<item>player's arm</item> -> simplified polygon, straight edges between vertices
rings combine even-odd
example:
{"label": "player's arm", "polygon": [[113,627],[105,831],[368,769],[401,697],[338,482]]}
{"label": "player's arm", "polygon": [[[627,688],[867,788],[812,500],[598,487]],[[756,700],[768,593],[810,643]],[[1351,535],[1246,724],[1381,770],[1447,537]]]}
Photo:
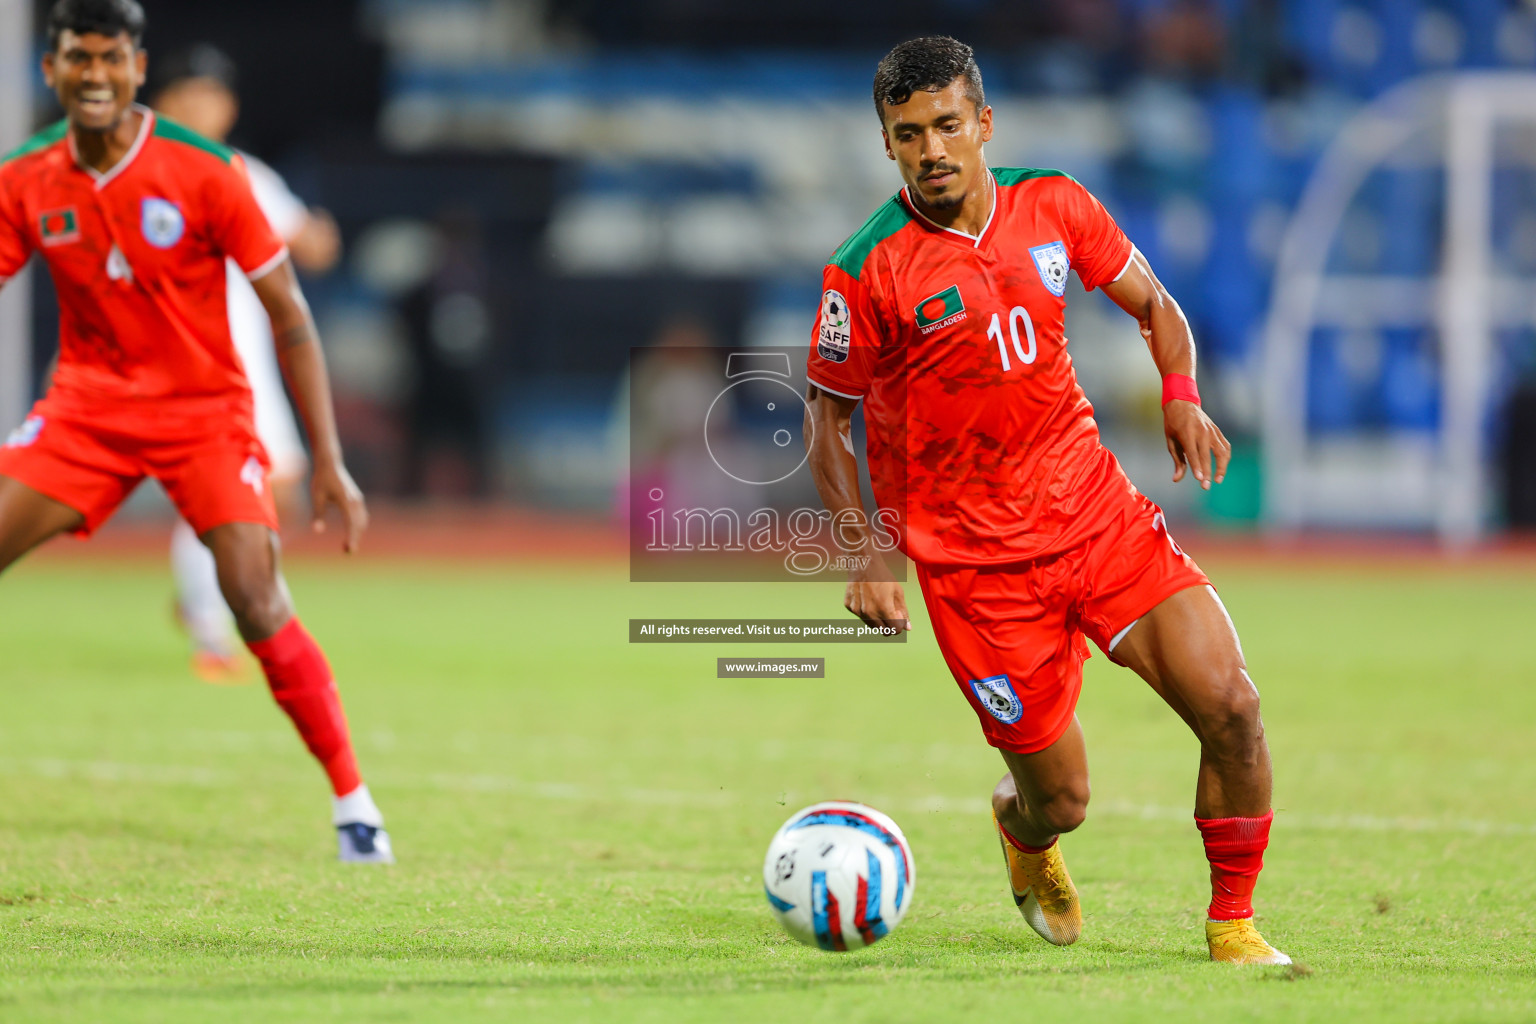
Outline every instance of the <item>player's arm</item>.
{"label": "player's arm", "polygon": [[314,321],[290,261],[286,259],[251,283],[270,318],[279,362],[309,436],[314,466],[310,487],[315,531],[324,531],[324,517],[329,505],[335,505],[341,513],[346,530],[345,551],[355,552],[369,520],[363,496],[345,467],[336,426],[328,376]]}
{"label": "player's arm", "polygon": [[8,180],[0,177],[0,290],[24,268],[33,251],[27,232],[21,227],[26,219],[19,202],[13,199]]}
{"label": "player's arm", "polygon": [[293,261],[298,268],[312,274],[324,274],[334,267],[341,254],[341,234],[334,218],[325,208],[311,207],[306,209],[297,229],[286,238]]}
{"label": "player's arm", "polygon": [[[1133,252],[1128,266],[1118,279],[1102,286],[1105,293],[1136,320],[1162,378],[1172,374],[1195,377],[1196,354],[1193,336],[1182,310],[1154,274],[1146,258],[1138,251]],[[1221,431],[1196,402],[1176,398],[1163,405],[1165,437],[1175,466],[1173,481],[1181,481],[1188,466],[1197,482],[1206,489],[1224,479],[1232,448]]]}
{"label": "player's arm", "polygon": [[862,558],[862,568],[850,570],[844,603],[848,610],[872,627],[911,629],[902,586],[895,581],[874,541],[872,529],[860,498],[858,465],[851,441],[851,418],[859,400],[827,392],[813,384],[808,387],[804,433],[810,469],[820,497],[832,517],[833,531],[841,551],[851,557],[850,565],[857,565]]}
{"label": "player's arm", "polygon": [[302,271],[313,274],[325,274],[333,268],[341,255],[341,237],[335,218],[324,208],[307,206],[290,188],[279,173],[264,162],[248,154],[241,154],[253,193],[270,226],[285,241],[295,267]]}

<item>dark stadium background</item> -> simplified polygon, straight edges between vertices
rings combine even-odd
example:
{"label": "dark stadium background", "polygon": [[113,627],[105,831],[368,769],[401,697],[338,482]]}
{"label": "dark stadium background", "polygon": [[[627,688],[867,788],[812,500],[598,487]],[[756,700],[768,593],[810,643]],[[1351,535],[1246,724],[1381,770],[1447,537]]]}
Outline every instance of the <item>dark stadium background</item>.
{"label": "dark stadium background", "polygon": [[[713,3],[706,0],[485,0],[228,3],[149,0],[151,73],[155,56],[206,39],[238,62],[245,110],[233,141],[274,163],[303,197],[336,213],[350,252],[340,271],[306,283],[332,354],[345,439],[361,483],[377,498],[503,499],[529,505],[603,511],[623,455],[615,433],[616,400],[629,352],[685,318],[722,345],[794,343],[815,313],[821,260],[898,182],[881,157],[867,87],[875,60],[892,42],[917,33],[947,32],[976,44],[993,106],[1012,116],[999,133],[1011,161],[1061,165],[1101,196],[1183,305],[1198,334],[1205,399],[1238,446],[1232,482],[1204,501],[1167,489],[1156,427],[1156,380],[1129,322],[1090,297],[1069,332],[1108,438],[1142,485],[1178,513],[1221,524],[1252,522],[1261,512],[1259,356],[1278,240],[1320,153],[1355,109],[1416,74],[1536,66],[1536,13],[1511,0],[1129,0]],[[1319,328],[1310,340],[1307,427],[1319,433],[1428,438],[1440,427],[1439,354],[1432,329],[1389,327],[1364,336]],[[1330,261],[1343,273],[1433,274],[1440,258],[1443,172],[1428,166],[1382,168],[1359,194]],[[1496,522],[1535,520],[1530,406],[1536,349],[1530,324],[1501,331],[1488,428],[1500,492]],[[1513,273],[1536,271],[1532,175],[1501,181],[1494,253]],[[47,362],[55,325],[43,275],[36,275],[35,367]],[[703,105],[741,112],[737,138],[678,114]],[[422,238],[435,238],[454,269],[433,272],[418,259]],[[813,123],[827,111],[851,138],[829,147]],[[470,296],[469,319],[435,316],[447,294]],[[39,89],[38,123],[56,115]]]}

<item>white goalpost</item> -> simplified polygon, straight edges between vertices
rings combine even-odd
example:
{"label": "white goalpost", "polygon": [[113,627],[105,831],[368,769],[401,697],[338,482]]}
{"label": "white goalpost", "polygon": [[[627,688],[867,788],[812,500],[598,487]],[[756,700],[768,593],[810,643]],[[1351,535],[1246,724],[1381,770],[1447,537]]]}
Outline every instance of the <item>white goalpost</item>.
{"label": "white goalpost", "polygon": [[[31,0],[0,0],[0,152],[8,151],[21,143],[31,130],[32,30]],[[30,397],[31,377],[31,333],[29,281],[24,273],[0,289],[0,439],[23,420]]]}
{"label": "white goalpost", "polygon": [[[1265,524],[1272,531],[1291,532],[1309,525],[1432,526],[1449,546],[1473,543],[1487,531],[1491,502],[1486,424],[1495,355],[1494,332],[1498,327],[1536,323],[1536,281],[1497,275],[1492,260],[1493,196],[1496,127],[1512,121],[1536,121],[1536,74],[1492,71],[1425,78],[1396,87],[1354,115],[1323,154],[1282,240],[1265,337],[1263,392],[1264,400]],[[1307,425],[1308,358],[1312,331],[1321,327],[1375,330],[1394,327],[1435,327],[1439,336],[1441,416],[1436,436],[1309,436]],[[1446,183],[1443,244],[1438,274],[1423,277],[1330,274],[1326,264],[1351,202],[1370,174],[1431,132],[1439,134]]]}

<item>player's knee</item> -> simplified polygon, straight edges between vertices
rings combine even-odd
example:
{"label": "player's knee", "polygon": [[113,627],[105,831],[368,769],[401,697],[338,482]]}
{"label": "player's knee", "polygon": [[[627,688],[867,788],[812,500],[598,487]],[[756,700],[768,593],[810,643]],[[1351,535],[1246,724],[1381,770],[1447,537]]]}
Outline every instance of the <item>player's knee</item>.
{"label": "player's knee", "polygon": [[1262,739],[1262,729],[1259,694],[1245,673],[1240,672],[1216,689],[1201,716],[1206,743],[1223,755],[1245,757],[1256,748]]}
{"label": "player's knee", "polygon": [[1086,819],[1089,796],[1088,786],[1084,783],[1068,787],[1053,794],[1040,805],[1035,814],[1038,823],[1051,832],[1066,833],[1077,829]]}
{"label": "player's knee", "polygon": [[1005,774],[994,789],[992,796],[992,806],[995,817],[1000,821],[1008,820],[1015,814],[1023,814],[1023,808],[1018,799],[1017,788],[1011,775]]}
{"label": "player's knee", "polygon": [[292,616],[287,596],[278,580],[270,574],[259,572],[234,572],[220,578],[221,589],[242,634],[248,637],[263,637],[272,635]]}

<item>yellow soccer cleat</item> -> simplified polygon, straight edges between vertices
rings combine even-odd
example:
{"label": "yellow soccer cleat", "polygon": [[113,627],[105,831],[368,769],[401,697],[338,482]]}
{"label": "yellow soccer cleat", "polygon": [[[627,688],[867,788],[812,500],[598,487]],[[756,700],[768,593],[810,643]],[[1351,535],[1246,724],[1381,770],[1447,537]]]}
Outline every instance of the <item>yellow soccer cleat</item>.
{"label": "yellow soccer cleat", "polygon": [[1065,866],[1058,841],[1041,854],[1024,853],[1009,843],[994,815],[994,821],[1008,870],[1013,898],[1025,920],[1039,935],[1055,945],[1070,945],[1079,938],[1082,928],[1082,917],[1078,893]]}
{"label": "yellow soccer cleat", "polygon": [[1272,965],[1288,965],[1293,962],[1288,955],[1273,948],[1260,934],[1249,917],[1228,921],[1206,921],[1206,934],[1212,960],[1237,964]]}

